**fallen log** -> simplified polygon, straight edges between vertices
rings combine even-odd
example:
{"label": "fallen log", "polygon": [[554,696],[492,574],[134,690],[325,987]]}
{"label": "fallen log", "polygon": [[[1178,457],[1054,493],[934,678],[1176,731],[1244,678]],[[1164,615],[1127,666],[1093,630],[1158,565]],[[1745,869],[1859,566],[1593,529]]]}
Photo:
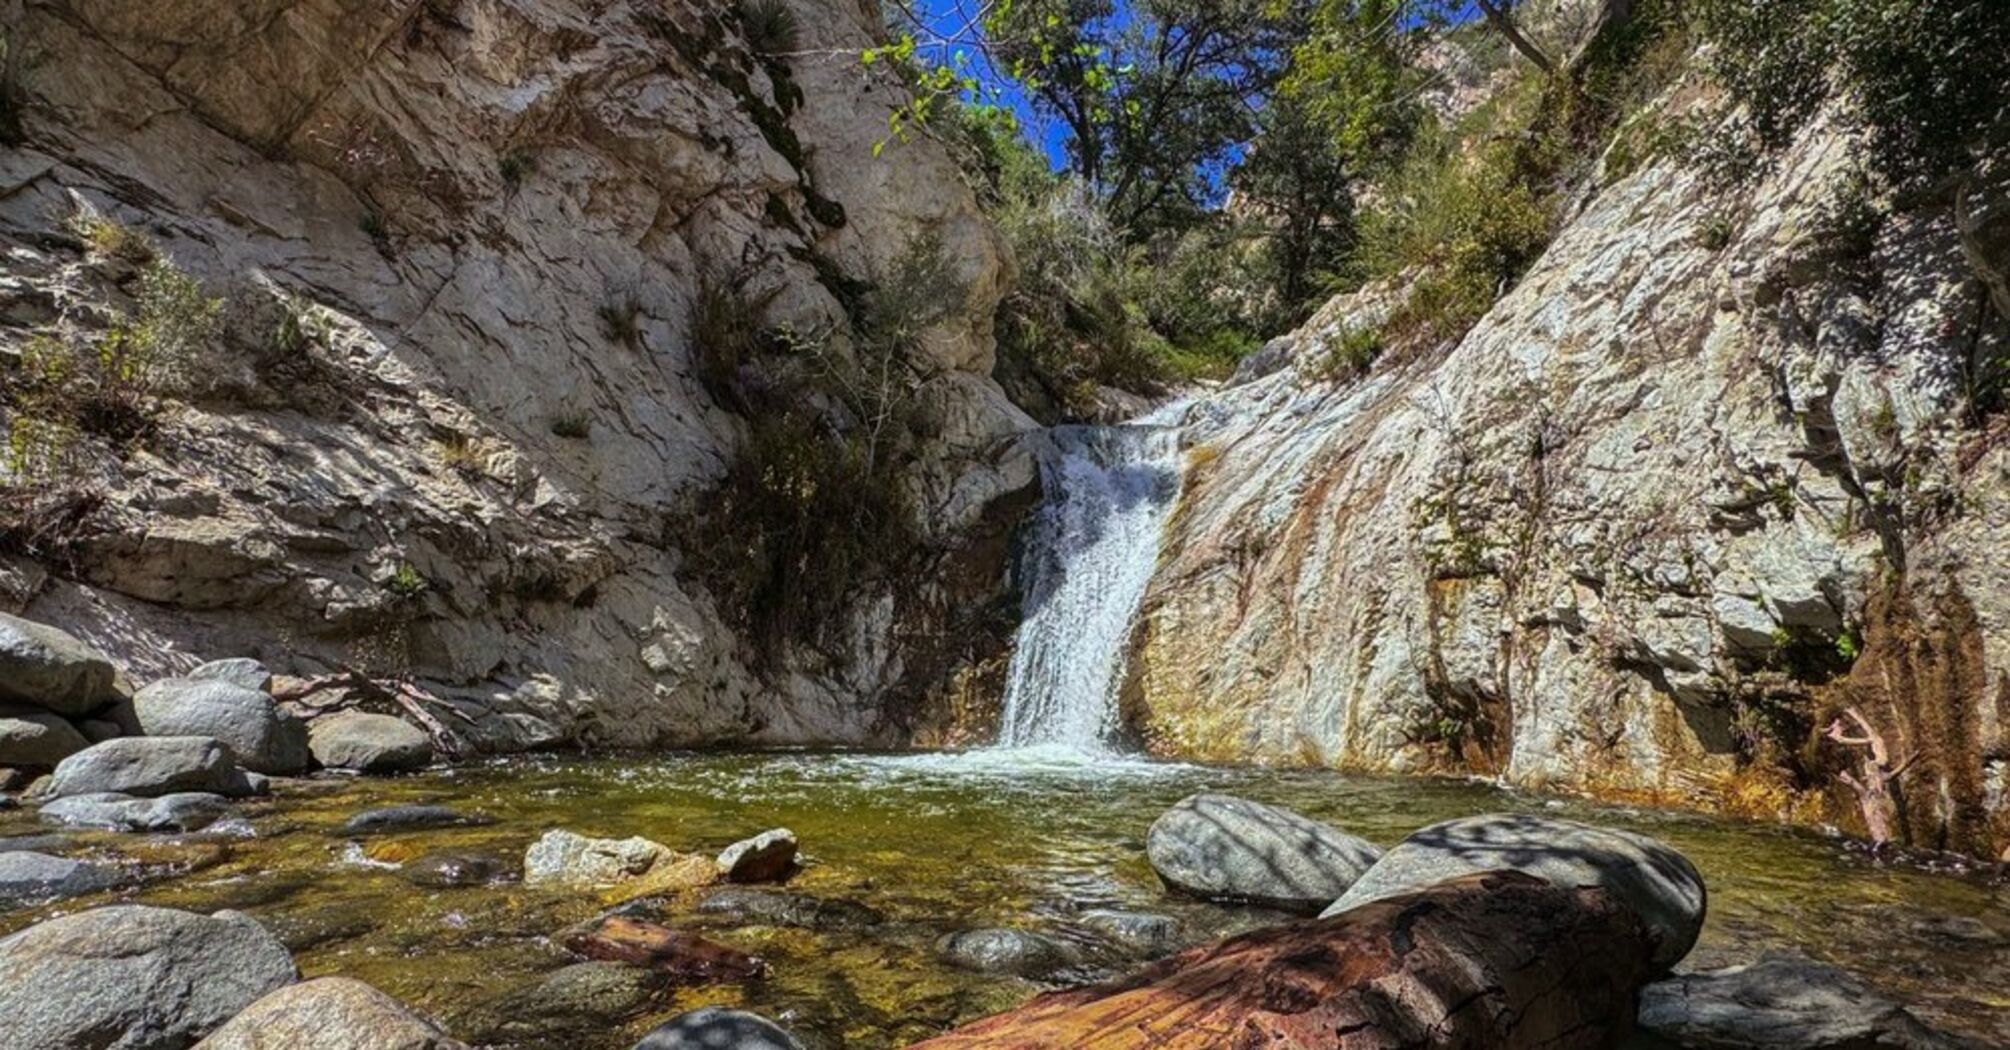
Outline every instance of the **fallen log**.
{"label": "fallen log", "polygon": [[1023,1006],[915,1045],[910,1050],[1517,1050],[1598,1050],[1614,1046],[1631,1031],[1639,989],[1652,974],[1653,940],[1642,922],[1602,889],[1563,888],[1518,872],[1492,872],[1459,878],[1404,896],[1373,902],[1334,917],[1268,928],[1184,952],[1111,984],[1045,995]]}

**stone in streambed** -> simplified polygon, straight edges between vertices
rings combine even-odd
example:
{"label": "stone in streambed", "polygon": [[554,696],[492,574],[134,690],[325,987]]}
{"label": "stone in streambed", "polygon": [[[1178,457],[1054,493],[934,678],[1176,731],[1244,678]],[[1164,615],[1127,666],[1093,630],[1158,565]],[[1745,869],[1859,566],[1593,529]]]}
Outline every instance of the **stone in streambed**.
{"label": "stone in streambed", "polygon": [[665,986],[665,978],[647,969],[609,962],[586,962],[563,967],[472,1012],[464,1026],[456,1025],[476,1043],[511,1043],[537,1039],[541,1045],[566,1045],[565,1039],[602,1038],[606,1030],[644,1012],[652,1006]]}
{"label": "stone in streambed", "polygon": [[803,1050],[802,1046],[786,1031],[768,1020],[752,1013],[715,1007],[707,1007],[679,1015],[651,1030],[632,1050]]}
{"label": "stone in streambed", "polygon": [[239,687],[261,692],[270,692],[274,675],[260,662],[250,658],[230,658],[207,662],[187,672],[184,678],[223,681]]}
{"label": "stone in streambed", "polygon": [[117,793],[93,793],[52,799],[41,807],[39,815],[43,821],[64,826],[131,832],[191,832],[209,826],[229,813],[229,801],[220,795],[196,792],[179,792],[152,798],[143,798]]}
{"label": "stone in streambed", "polygon": [[0,852],[0,904],[21,904],[74,897],[108,888],[116,883],[120,876],[116,869],[73,859],[53,856],[29,850]]}
{"label": "stone in streambed", "polygon": [[482,885],[513,879],[516,875],[515,865],[505,858],[481,853],[437,852],[420,856],[402,865],[397,874],[406,881],[427,888],[458,888]]}
{"label": "stone in streambed", "polygon": [[1100,909],[1083,913],[1080,918],[1081,925],[1100,934],[1118,946],[1148,958],[1166,954],[1179,946],[1182,934],[1181,925],[1176,918],[1163,914]]}
{"label": "stone in streambed", "polygon": [[643,966],[666,975],[679,984],[700,984],[749,980],[767,974],[768,966],[762,959],[689,933],[626,916],[612,915],[561,933],[559,940],[566,949],[589,959]]}
{"label": "stone in streambed", "polygon": [[1707,896],[1702,877],[1682,854],[1655,839],[1626,831],[1525,814],[1493,814],[1452,820],[1420,829],[1388,851],[1376,865],[1321,915],[1332,916],[1372,901],[1409,893],[1463,875],[1488,871],[1520,871],[1566,887],[1601,886],[1635,911],[1656,935],[1655,965],[1664,972],[1688,953],[1698,937],[1706,914]]}
{"label": "stone in streambed", "polygon": [[637,836],[626,839],[596,839],[561,830],[548,831],[525,851],[524,874],[526,885],[600,889],[612,898],[625,899],[657,892],[673,892],[709,884],[717,878],[716,863],[709,857],[678,853],[661,844]]}
{"label": "stone in streambed", "polygon": [[1152,825],[1147,835],[1147,855],[1154,870],[1170,888],[1207,900],[1259,904],[1307,915],[1316,914],[1342,894],[1380,857],[1380,851],[1370,843],[1284,809],[1231,796],[1205,793],[1190,796],[1166,811]]}
{"label": "stone in streambed", "polygon": [[773,881],[783,878],[794,869],[799,844],[794,832],[781,827],[735,843],[719,854],[717,864],[721,874],[727,881],[744,883]]}
{"label": "stone in streambed", "polygon": [[141,906],[111,906],[50,919],[0,940],[0,1011],[13,1047],[106,1050],[170,1050],[187,1047],[266,994],[299,977],[283,945],[248,916],[226,911],[210,917],[172,909]]}
{"label": "stone in streambed", "polygon": [[1927,1027],[1901,1005],[1877,995],[1849,973],[1798,955],[1768,952],[1753,964],[1684,974],[1648,985],[1640,994],[1639,1027],[1686,1050],[1960,1050],[1963,1043]]}
{"label": "stone in streambed", "polygon": [[724,888],[709,894],[698,906],[699,913],[722,916],[747,923],[824,930],[852,930],[878,926],[886,920],[882,913],[862,903],[840,898],[823,898],[802,894],[760,889]]}
{"label": "stone in streambed", "polygon": [[130,737],[106,741],[79,752],[62,761],[37,796],[52,798],[99,793],[113,793],[149,797],[184,792],[202,792],[237,797],[259,793],[261,779],[240,769],[226,745],[208,737]]}
{"label": "stone in streambed", "polygon": [[361,711],[347,710],[316,717],[309,725],[309,747],[315,760],[325,767],[368,773],[406,772],[421,769],[432,762],[434,754],[432,742],[425,732],[396,716]]}
{"label": "stone in streambed", "polygon": [[1008,928],[993,928],[964,931],[947,935],[937,942],[936,953],[946,961],[960,968],[984,973],[1007,974],[1032,978],[1047,976],[1076,962],[1076,954],[1071,946],[1055,938],[1031,931]]}
{"label": "stone in streambed", "polygon": [[307,727],[290,712],[278,706],[270,695],[220,679],[170,678],[151,683],[134,694],[133,709],[143,732],[149,736],[191,736],[215,738],[229,747],[239,764],[247,769],[266,774],[290,774],[305,771],[309,761]]}
{"label": "stone in streambed", "polygon": [[462,813],[444,806],[430,805],[400,805],[369,810],[353,815],[342,827],[348,834],[365,834],[403,829],[482,825],[492,823],[490,818]]}
{"label": "stone in streambed", "polygon": [[89,746],[90,742],[69,720],[52,712],[27,708],[0,708],[0,766],[48,769],[71,755]]}
{"label": "stone in streambed", "polygon": [[116,671],[105,654],[60,629],[0,613],[0,701],[30,705],[70,717],[83,717],[116,697]]}
{"label": "stone in streambed", "polygon": [[322,977],[283,987],[257,1000],[194,1048],[198,1050],[275,1050],[279,1048],[313,1048],[317,1050],[467,1050],[466,1045],[456,1041],[394,999],[366,983],[345,977]]}

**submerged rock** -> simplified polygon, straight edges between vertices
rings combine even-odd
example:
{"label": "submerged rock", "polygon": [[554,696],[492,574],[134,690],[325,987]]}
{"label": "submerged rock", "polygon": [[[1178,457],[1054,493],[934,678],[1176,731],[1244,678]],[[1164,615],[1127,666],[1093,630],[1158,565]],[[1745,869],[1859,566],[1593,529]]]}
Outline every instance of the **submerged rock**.
{"label": "submerged rock", "polygon": [[115,739],[96,744],[60,762],[42,795],[55,798],[86,794],[109,793],[151,797],[182,792],[198,792],[237,797],[258,793],[262,782],[238,767],[229,749],[212,737],[136,737]]}
{"label": "submerged rock", "polygon": [[294,1047],[321,1050],[466,1050],[466,1045],[453,1039],[394,999],[366,983],[343,977],[323,977],[283,987],[257,1000],[200,1043],[195,1050],[271,1050]]}
{"label": "submerged rock", "polygon": [[647,969],[609,962],[587,962],[566,966],[471,1013],[466,1032],[477,1043],[506,1043],[533,1038],[553,1045],[570,1036],[591,1033],[594,1037],[651,1007],[666,984],[663,977]]}
{"label": "submerged rock", "polygon": [[1014,928],[988,928],[952,933],[939,939],[936,946],[937,954],[950,964],[973,971],[1035,978],[1047,976],[1078,961],[1073,946],[1047,935]]}
{"label": "submerged rock", "polygon": [[229,813],[229,801],[220,795],[196,792],[179,792],[148,799],[108,792],[68,796],[54,799],[40,807],[39,817],[46,822],[67,826],[133,832],[191,832],[209,826]]}
{"label": "submerged rock", "polygon": [[223,681],[242,688],[262,692],[270,692],[274,674],[259,661],[249,658],[229,658],[207,662],[187,672],[184,678]]}
{"label": "submerged rock", "polygon": [[644,966],[664,974],[681,985],[747,980],[764,975],[769,967],[762,959],[689,933],[626,916],[615,915],[566,931],[559,939],[566,949],[590,959]]}
{"label": "submerged rock", "polygon": [[701,913],[725,916],[751,923],[828,930],[858,929],[881,925],[885,920],[883,913],[859,902],[840,898],[822,898],[811,895],[759,889],[725,888],[709,894],[697,907]]}
{"label": "submerged rock", "polygon": [[111,906],[51,919],[0,940],[0,1016],[8,1026],[11,1047],[106,1050],[169,1050],[188,1046],[266,994],[297,979],[298,974],[284,946],[250,917],[229,911],[208,917],[180,910],[142,906]]}
{"label": "submerged rock", "polygon": [[309,763],[307,728],[294,714],[280,707],[268,694],[221,679],[171,678],[151,683],[137,692],[132,705],[143,732],[150,736],[212,737],[226,744],[243,767],[263,774],[289,774],[304,771]]}
{"label": "submerged rock", "polygon": [[107,888],[115,884],[121,876],[116,869],[69,858],[57,857],[29,850],[0,852],[0,904],[34,902],[78,896]]}
{"label": "submerged rock", "polygon": [[1209,900],[1255,903],[1309,915],[1316,914],[1348,889],[1380,857],[1380,850],[1370,843],[1284,809],[1226,795],[1196,793],[1170,808],[1153,823],[1147,835],[1147,854],[1154,870],[1170,888]]}
{"label": "submerged rock", "polygon": [[524,862],[524,881],[530,885],[551,885],[615,890],[618,896],[631,897],[653,892],[670,892],[704,885],[716,879],[718,869],[711,858],[677,852],[664,845],[637,836],[626,839],[596,839],[561,830],[548,831],[527,849]]}
{"label": "submerged rock", "polygon": [[114,698],[116,671],[105,654],[61,630],[0,612],[0,701],[28,704],[70,717],[85,716]]}
{"label": "submerged rock", "polygon": [[787,828],[778,828],[733,844],[719,854],[717,861],[721,874],[727,881],[743,883],[773,881],[786,876],[794,867],[799,844],[794,833]]}
{"label": "submerged rock", "polygon": [[802,1046],[785,1030],[756,1014],[717,1007],[707,1007],[679,1015],[651,1030],[632,1050],[803,1050]]}
{"label": "submerged rock", "polygon": [[1653,961],[1663,972],[1687,954],[1701,932],[1708,900],[1702,877],[1681,853],[1655,839],[1630,832],[1527,814],[1493,814],[1452,820],[1422,828],[1395,846],[1321,916],[1333,916],[1368,902],[1409,893],[1458,876],[1485,871],[1519,871],[1565,886],[1598,886],[1606,889],[1641,916],[1658,938]]}
{"label": "submerged rock", "polygon": [[70,755],[89,747],[90,741],[68,719],[49,711],[16,708],[0,710],[0,766],[49,769]]}
{"label": "submerged rock", "polygon": [[369,810],[353,815],[343,826],[344,831],[353,834],[361,834],[404,829],[455,826],[470,826],[492,823],[490,818],[462,813],[444,806],[430,805],[400,805]]}
{"label": "submerged rock", "polygon": [[512,879],[517,875],[515,866],[510,860],[490,854],[442,851],[423,855],[403,864],[397,873],[401,878],[416,885],[432,888],[457,888],[481,885]]}
{"label": "submerged rock", "polygon": [[1143,956],[1152,957],[1165,954],[1177,948],[1181,940],[1181,924],[1172,916],[1153,913],[1100,909],[1083,913],[1080,919],[1081,925],[1100,934],[1120,947]]}
{"label": "submerged rock", "polygon": [[423,768],[433,760],[434,752],[431,740],[424,731],[399,718],[389,715],[350,710],[332,713],[314,719],[309,725],[309,746],[315,760],[325,767],[369,773],[407,772]]}
{"label": "submerged rock", "polygon": [[1899,1004],[1877,995],[1849,973],[1798,955],[1770,952],[1753,964],[1679,975],[1647,986],[1640,995],[1639,1027],[1686,1050],[1959,1050],[1964,1044],[1925,1025]]}

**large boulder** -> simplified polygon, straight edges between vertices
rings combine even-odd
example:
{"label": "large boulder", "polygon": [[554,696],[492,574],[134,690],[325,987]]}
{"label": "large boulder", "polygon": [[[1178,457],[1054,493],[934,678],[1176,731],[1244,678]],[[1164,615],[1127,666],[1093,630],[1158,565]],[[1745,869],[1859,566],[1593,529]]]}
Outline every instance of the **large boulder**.
{"label": "large boulder", "polygon": [[108,888],[118,881],[119,873],[115,869],[69,858],[52,856],[30,850],[0,852],[0,904],[20,904],[72,897]]}
{"label": "large boulder", "polygon": [[115,698],[115,668],[103,653],[67,633],[56,628],[0,613],[0,701],[33,705],[67,716],[84,716]]}
{"label": "large boulder", "polygon": [[1336,915],[1366,903],[1413,892],[1459,876],[1486,871],[1521,871],[1566,887],[1603,887],[1640,916],[1657,938],[1654,962],[1664,972],[1689,952],[1701,931],[1708,900],[1702,876],[1682,854],[1653,838],[1631,832],[1527,814],[1492,814],[1450,820],[1421,829],[1392,848],[1321,915]]}
{"label": "large boulder", "polygon": [[269,693],[274,675],[261,663],[251,658],[230,658],[207,662],[189,671],[184,677],[194,679],[220,680],[248,689]]}
{"label": "large boulder", "polygon": [[146,736],[191,736],[215,738],[228,745],[241,765],[254,771],[271,774],[291,774],[306,770],[309,760],[307,728],[299,719],[279,706],[270,695],[220,679],[171,678],[150,683],[134,696],[134,712]]}
{"label": "large boulder", "polygon": [[611,890],[613,896],[627,898],[654,892],[670,892],[704,885],[716,880],[717,868],[713,858],[679,853],[666,846],[641,837],[622,839],[595,839],[560,829],[545,833],[525,851],[524,876],[525,884]]}
{"label": "large boulder", "polygon": [[1147,854],[1153,868],[1168,887],[1203,899],[1260,904],[1309,915],[1316,914],[1348,889],[1381,855],[1375,845],[1284,809],[1226,795],[1196,793],[1170,808],[1151,825],[1147,837]]}
{"label": "large boulder", "polygon": [[46,920],[0,941],[0,1018],[10,1034],[9,1046],[35,1050],[183,1050],[264,995],[298,979],[292,960],[281,943],[251,918],[231,911],[205,916],[179,910],[142,906],[111,906]]}
{"label": "large boulder", "polygon": [[778,828],[732,844],[719,854],[717,862],[722,877],[731,882],[764,882],[782,878],[794,869],[799,846],[795,834],[787,828]]}
{"label": "large boulder", "polygon": [[802,1050],[801,1046],[789,1033],[766,1019],[751,1013],[717,1007],[706,1007],[679,1015],[649,1031],[633,1050]]}
{"label": "large boulder", "polygon": [[0,766],[20,768],[48,768],[90,745],[90,741],[65,717],[46,710],[13,708],[0,710]]}
{"label": "large boulder", "polygon": [[200,792],[179,792],[152,798],[143,798],[117,793],[92,793],[52,799],[41,807],[38,815],[45,822],[64,826],[130,832],[188,832],[203,829],[229,813],[229,802],[220,795]]}
{"label": "large boulder", "polygon": [[257,781],[238,766],[229,748],[211,737],[137,737],[108,740],[81,751],[60,762],[43,792],[53,798],[96,793],[112,793],[151,797],[183,792],[200,792],[236,797],[257,793]]}
{"label": "large boulder", "polygon": [[198,1050],[271,1050],[297,1047],[318,1050],[465,1050],[465,1046],[381,991],[361,981],[343,977],[323,977],[283,987],[257,1000],[196,1046]]}
{"label": "large boulder", "polygon": [[351,710],[322,715],[309,723],[308,746],[315,760],[325,767],[370,773],[400,772],[422,769],[432,761],[434,752],[431,740],[424,731],[395,716]]}
{"label": "large boulder", "polygon": [[1926,1026],[1899,1004],[1879,996],[1847,972],[1797,955],[1769,952],[1754,964],[1683,974],[1647,986],[1641,993],[1639,1027],[1686,1050],[1959,1050],[1961,1043]]}

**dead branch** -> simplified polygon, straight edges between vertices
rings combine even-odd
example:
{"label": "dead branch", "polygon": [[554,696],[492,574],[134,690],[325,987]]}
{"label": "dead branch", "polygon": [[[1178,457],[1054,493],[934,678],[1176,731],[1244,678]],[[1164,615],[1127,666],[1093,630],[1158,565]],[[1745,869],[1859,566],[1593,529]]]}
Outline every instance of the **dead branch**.
{"label": "dead branch", "polygon": [[[295,685],[272,691],[276,700],[293,703],[307,709],[303,717],[310,719],[332,712],[356,707],[366,699],[395,705],[421,725],[429,734],[436,750],[450,758],[459,757],[467,751],[464,743],[428,706],[440,708],[472,726],[474,720],[464,712],[402,678],[375,679],[352,667],[343,666],[338,672],[308,678]],[[330,693],[340,694],[317,702],[315,697]]]}

